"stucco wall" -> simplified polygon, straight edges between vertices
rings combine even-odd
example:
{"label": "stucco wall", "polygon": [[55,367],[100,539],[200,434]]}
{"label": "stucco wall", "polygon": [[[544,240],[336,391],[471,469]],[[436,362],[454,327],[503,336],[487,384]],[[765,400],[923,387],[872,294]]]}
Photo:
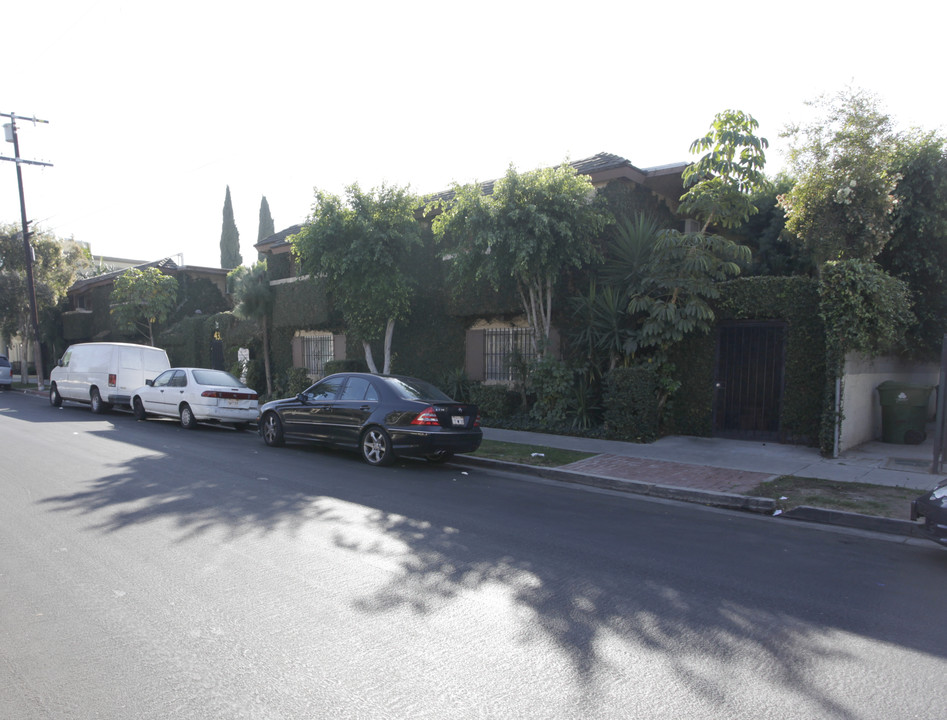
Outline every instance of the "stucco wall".
{"label": "stucco wall", "polygon": [[[882,411],[877,386],[887,380],[933,386],[938,386],[940,367],[935,363],[918,363],[906,362],[894,357],[871,357],[858,353],[851,353],[846,356],[843,390],[843,419],[839,443],[840,452],[873,440],[880,440],[882,433]],[[933,417],[936,404],[936,392],[931,392],[929,414]]]}

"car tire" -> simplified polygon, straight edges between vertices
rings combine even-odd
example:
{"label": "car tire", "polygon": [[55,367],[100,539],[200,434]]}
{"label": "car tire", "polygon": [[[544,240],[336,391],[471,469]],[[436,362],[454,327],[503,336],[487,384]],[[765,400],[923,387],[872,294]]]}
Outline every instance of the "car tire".
{"label": "car tire", "polygon": [[133,401],[133,413],[136,419],[140,421],[143,421],[147,419],[147,414],[144,408],[140,397],[135,397]]}
{"label": "car tire", "polygon": [[443,450],[427,455],[426,458],[430,463],[443,463],[448,461],[453,458],[453,452]]}
{"label": "car tire", "polygon": [[284,437],[281,420],[275,412],[269,412],[262,418],[260,431],[266,446],[277,447],[284,445]]}
{"label": "car tire", "polygon": [[395,459],[390,437],[384,429],[376,425],[365,430],[361,437],[360,444],[360,449],[363,459],[371,465],[379,466],[390,465]]}
{"label": "car tire", "polygon": [[180,423],[182,428],[188,430],[194,430],[197,426],[197,421],[189,405],[185,403],[180,407]]}
{"label": "car tire", "polygon": [[63,401],[58,389],[54,383],[50,388],[49,397],[50,405],[54,407],[61,407]]}
{"label": "car tire", "polygon": [[91,413],[100,414],[105,412],[105,403],[103,402],[98,389],[93,387],[90,393],[90,403]]}

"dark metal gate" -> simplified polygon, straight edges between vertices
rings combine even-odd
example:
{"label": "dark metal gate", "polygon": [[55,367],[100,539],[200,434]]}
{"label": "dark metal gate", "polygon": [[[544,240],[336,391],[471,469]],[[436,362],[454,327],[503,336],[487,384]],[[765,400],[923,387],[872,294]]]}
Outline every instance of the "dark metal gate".
{"label": "dark metal gate", "polygon": [[718,326],[714,413],[714,430],[717,435],[743,439],[779,440],[779,421],[783,387],[786,326],[781,323],[734,323]]}

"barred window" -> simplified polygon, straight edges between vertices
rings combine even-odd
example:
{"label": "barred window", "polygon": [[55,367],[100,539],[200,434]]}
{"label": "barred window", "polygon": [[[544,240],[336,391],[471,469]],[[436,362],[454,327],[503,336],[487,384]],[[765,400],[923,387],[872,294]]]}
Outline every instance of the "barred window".
{"label": "barred window", "polygon": [[323,334],[307,335],[299,337],[301,345],[304,366],[312,377],[319,378],[325,376],[325,364],[334,359],[334,350],[333,335],[329,333]]}
{"label": "barred window", "polygon": [[514,362],[518,355],[521,360],[532,360],[535,356],[531,340],[533,329],[525,328],[495,328],[485,330],[484,355],[484,380],[491,381],[512,382],[514,378]]}

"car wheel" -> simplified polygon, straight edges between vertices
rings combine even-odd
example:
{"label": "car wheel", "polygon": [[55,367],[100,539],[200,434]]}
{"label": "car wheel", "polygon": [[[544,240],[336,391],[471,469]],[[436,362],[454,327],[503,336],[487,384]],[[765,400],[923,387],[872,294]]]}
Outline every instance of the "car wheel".
{"label": "car wheel", "polygon": [[284,438],[282,426],[279,416],[276,413],[272,412],[265,415],[262,422],[261,434],[266,445],[273,447],[283,446],[284,442]]}
{"label": "car wheel", "polygon": [[49,399],[51,406],[56,407],[60,407],[62,404],[62,398],[58,391],[58,389],[55,384],[50,387]]}
{"label": "car wheel", "polygon": [[146,413],[141,400],[139,397],[135,397],[133,401],[133,413],[137,420],[142,421],[147,420],[147,413]]}
{"label": "car wheel", "polygon": [[453,453],[449,451],[443,450],[427,455],[426,458],[429,462],[436,463],[443,463],[449,460],[453,457]]}
{"label": "car wheel", "polygon": [[180,423],[182,427],[187,430],[191,430],[197,427],[197,421],[189,405],[183,404],[180,410]]}
{"label": "car wheel", "polygon": [[390,438],[385,430],[379,427],[371,427],[364,432],[361,439],[360,446],[363,459],[370,464],[378,466],[391,464],[394,460],[394,454],[392,450]]}
{"label": "car wheel", "polygon": [[92,388],[90,395],[90,406],[92,412],[98,414],[103,413],[105,409],[105,405],[101,398],[100,394],[97,388]]}

